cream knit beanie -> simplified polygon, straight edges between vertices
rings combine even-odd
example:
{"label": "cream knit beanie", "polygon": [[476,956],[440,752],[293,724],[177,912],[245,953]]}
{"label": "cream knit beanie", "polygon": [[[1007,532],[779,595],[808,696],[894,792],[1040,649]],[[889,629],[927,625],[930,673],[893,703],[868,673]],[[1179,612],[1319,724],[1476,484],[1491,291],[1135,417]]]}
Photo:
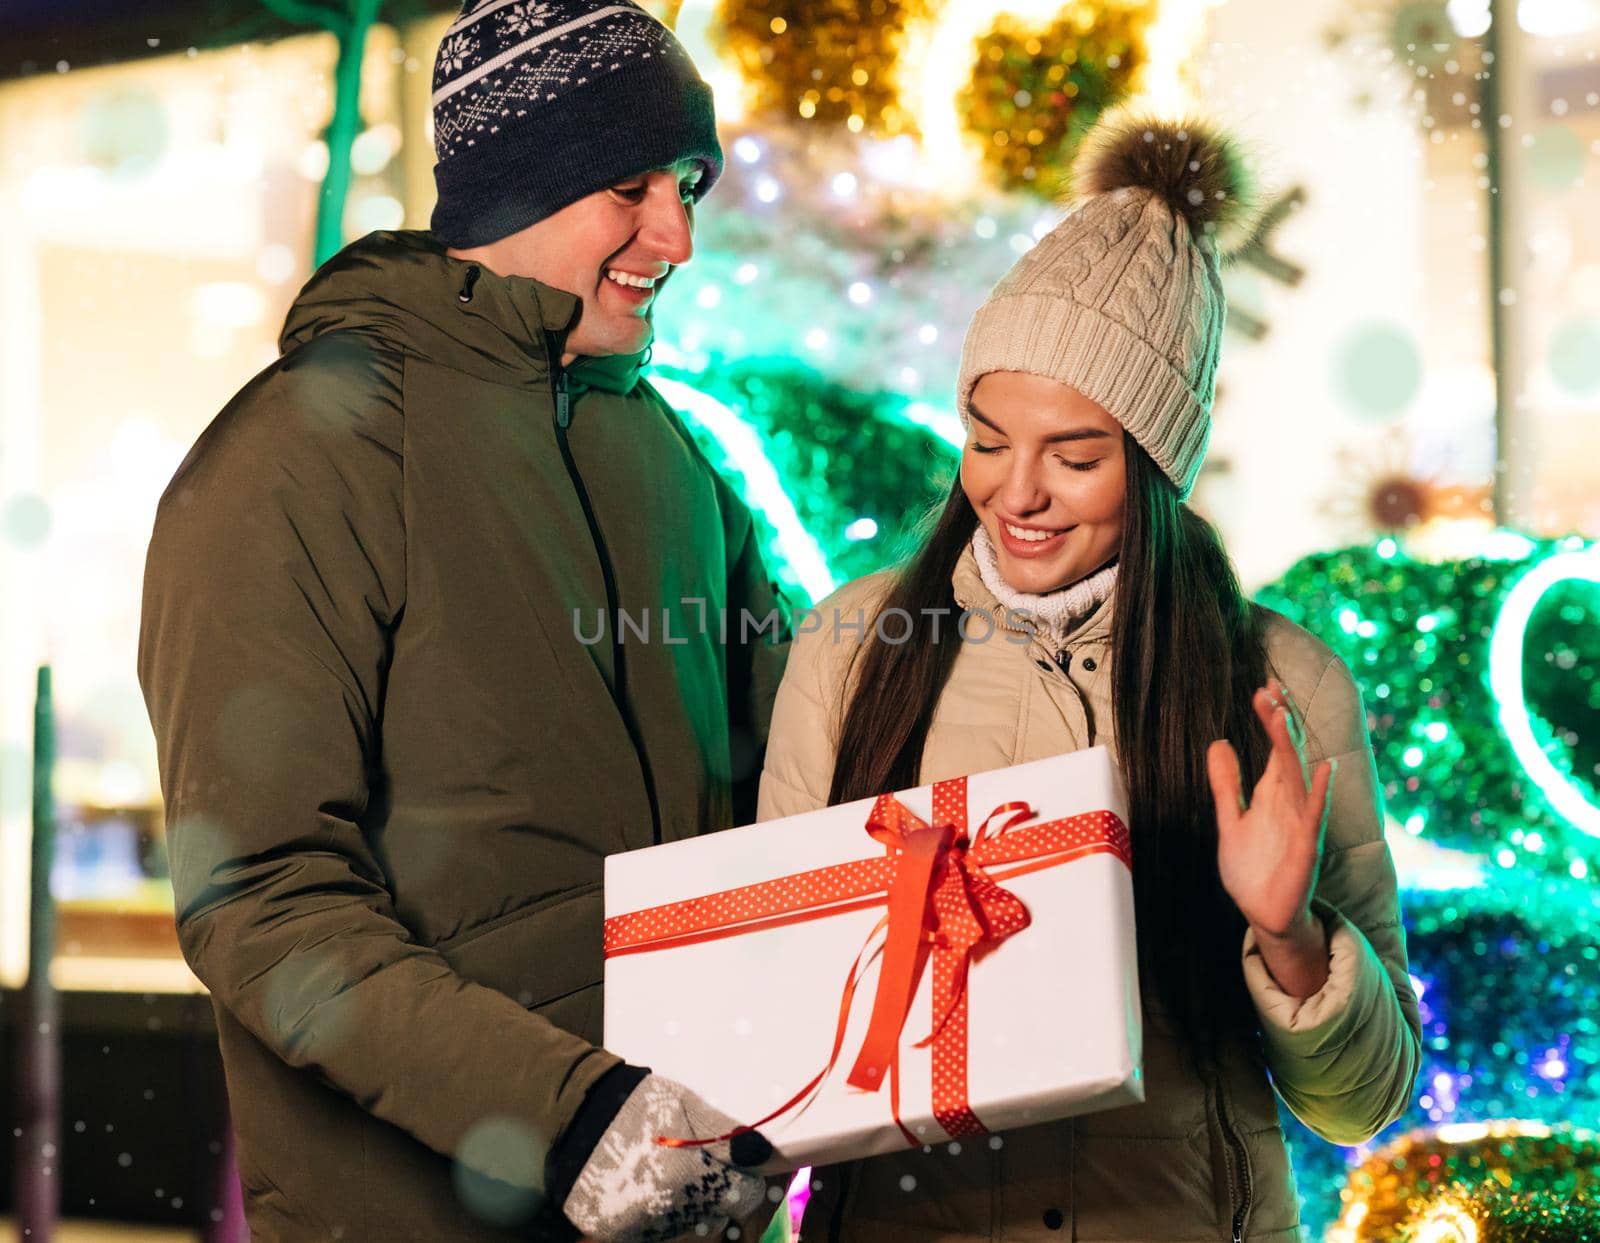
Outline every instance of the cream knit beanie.
{"label": "cream knit beanie", "polygon": [[1062,222],[1014,265],[976,314],[965,338],[957,392],[958,411],[966,423],[972,390],[982,375],[996,371],[1024,372],[1064,382],[1099,403],[1131,434],[1187,499],[1208,443],[1225,306],[1215,234],[1247,207],[1248,180],[1237,144],[1213,128],[1196,122],[1169,122],[1122,115],[1102,119],[1083,141],[1073,175],[1075,206]]}

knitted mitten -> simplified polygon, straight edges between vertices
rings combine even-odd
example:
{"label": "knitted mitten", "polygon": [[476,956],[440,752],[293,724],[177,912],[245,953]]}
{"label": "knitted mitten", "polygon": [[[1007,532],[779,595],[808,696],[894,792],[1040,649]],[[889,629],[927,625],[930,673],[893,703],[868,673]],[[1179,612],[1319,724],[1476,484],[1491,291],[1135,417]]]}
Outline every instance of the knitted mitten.
{"label": "knitted mitten", "polygon": [[606,1243],[662,1243],[688,1233],[716,1234],[730,1221],[755,1211],[765,1199],[765,1180],[742,1167],[757,1166],[771,1155],[771,1145],[756,1132],[746,1132],[732,1140],[700,1147],[677,1148],[656,1143],[657,1137],[706,1138],[735,1130],[737,1122],[712,1108],[690,1090],[665,1077],[653,1074],[646,1077],[627,1099],[580,1172],[562,1210],[581,1234]]}

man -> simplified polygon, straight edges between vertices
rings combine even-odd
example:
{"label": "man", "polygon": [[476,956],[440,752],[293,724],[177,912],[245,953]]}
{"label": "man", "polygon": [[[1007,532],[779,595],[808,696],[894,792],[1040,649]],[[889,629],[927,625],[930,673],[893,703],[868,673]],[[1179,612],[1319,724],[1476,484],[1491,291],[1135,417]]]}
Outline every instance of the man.
{"label": "man", "polygon": [[763,1184],[744,1170],[771,1151],[755,1132],[697,1148],[657,1144],[658,1136],[725,1137],[735,1126],[685,1089],[600,1049],[603,857],[749,820],[782,647],[738,622],[776,616],[752,520],[640,374],[656,291],[692,253],[692,211],[722,170],[709,92],[670,31],[621,0],[473,1],[449,30],[434,73],[439,201],[431,233],[375,234],[320,269],[289,312],[279,357],[200,436],[160,503],[146,571],[139,673],[157,736],[183,952],[214,998],[252,1235],[258,1240],[646,1239],[719,1229],[764,1205]]}

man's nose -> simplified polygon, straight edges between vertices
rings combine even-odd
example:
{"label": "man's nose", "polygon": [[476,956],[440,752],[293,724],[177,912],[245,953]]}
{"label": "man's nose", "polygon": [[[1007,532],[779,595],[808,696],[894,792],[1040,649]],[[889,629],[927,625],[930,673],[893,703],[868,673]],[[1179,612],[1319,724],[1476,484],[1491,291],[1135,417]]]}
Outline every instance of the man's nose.
{"label": "man's nose", "polygon": [[656,191],[648,199],[639,239],[664,261],[675,266],[680,266],[689,262],[693,254],[692,208],[678,195],[675,182],[670,186]]}

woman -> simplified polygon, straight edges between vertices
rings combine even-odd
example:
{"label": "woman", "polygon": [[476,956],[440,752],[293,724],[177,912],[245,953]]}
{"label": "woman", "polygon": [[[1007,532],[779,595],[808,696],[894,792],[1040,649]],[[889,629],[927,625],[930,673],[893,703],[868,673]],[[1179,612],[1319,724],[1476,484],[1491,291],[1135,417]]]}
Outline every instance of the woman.
{"label": "woman", "polygon": [[[1347,668],[1310,634],[1245,597],[1215,532],[1185,506],[1207,443],[1224,311],[1215,233],[1240,209],[1245,185],[1234,145],[1206,128],[1124,119],[1103,124],[1085,141],[1075,210],[1006,276],[974,318],[964,346],[957,401],[968,431],[958,480],[922,545],[903,568],[852,582],[821,606],[824,624],[797,641],[777,700],[760,798],[764,819],[1101,744],[1118,756],[1128,784],[1145,1029],[1146,1103],[974,1141],[886,1156],[823,1172],[807,1218],[807,1241],[1282,1240],[1301,1238],[1297,1199],[1271,1089],[1316,1132],[1337,1144],[1364,1142],[1405,1109],[1419,1062],[1419,1028],[1360,694]],[[903,608],[918,627],[906,643],[873,639],[872,617]],[[867,616],[866,642],[845,644],[829,621],[838,609],[845,623]],[[1001,629],[986,643],[986,624],[953,625],[961,609],[987,613]],[[898,616],[883,632],[898,641],[905,625]]]}

